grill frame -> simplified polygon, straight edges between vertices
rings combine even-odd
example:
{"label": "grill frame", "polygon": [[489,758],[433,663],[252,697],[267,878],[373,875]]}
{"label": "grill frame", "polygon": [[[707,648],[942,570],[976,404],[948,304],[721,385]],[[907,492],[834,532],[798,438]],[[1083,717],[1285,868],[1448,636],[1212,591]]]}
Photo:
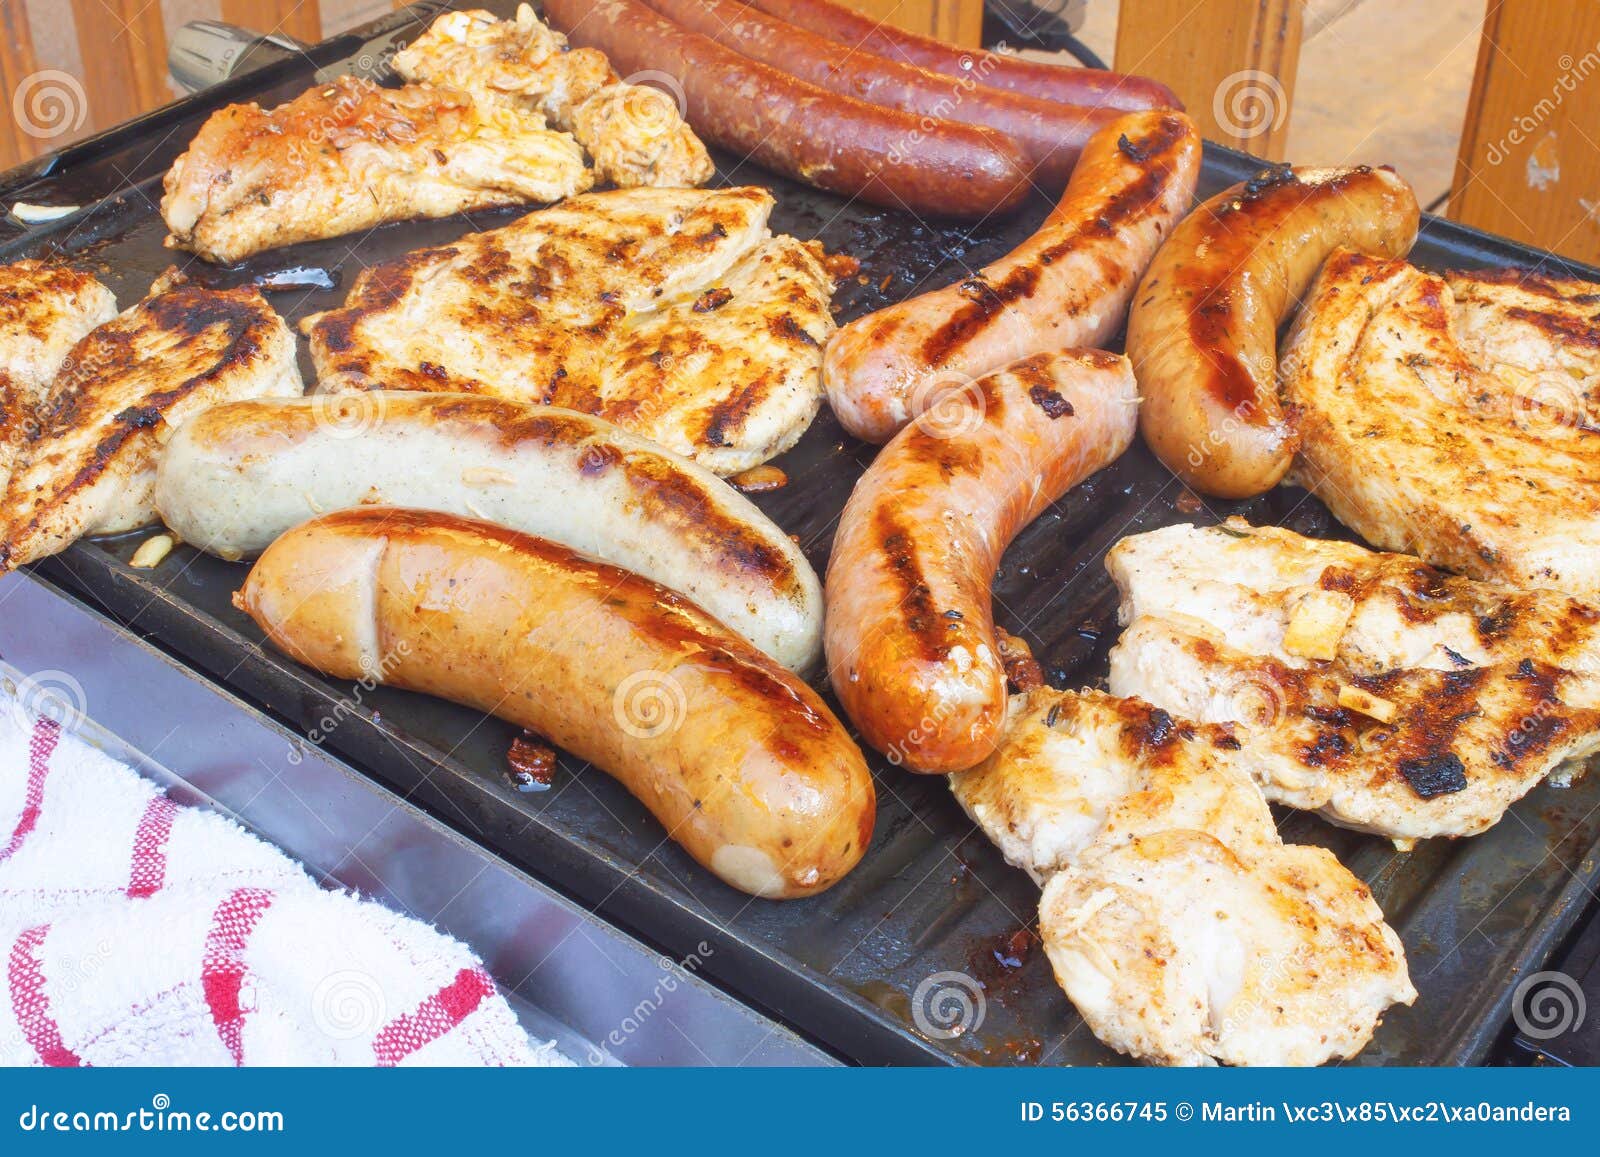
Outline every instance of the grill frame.
{"label": "grill frame", "polygon": [[[710,943],[703,972],[742,999],[857,1063],[1117,1063],[1083,1026],[1035,949],[1015,971],[994,965],[991,952],[1035,913],[1036,889],[975,832],[938,778],[910,776],[873,757],[881,810],[871,852],[853,875],[823,897],[783,904],[751,900],[726,888],[669,843],[646,811],[605,775],[563,757],[555,791],[522,796],[502,773],[513,727],[441,701],[384,688],[353,694],[263,646],[259,630],[227,601],[247,570],[181,548],[154,572],[127,567],[142,533],[76,545],[36,570],[217,683],[302,733],[343,703],[325,747],[496,855],[662,950],[682,955]],[[1337,830],[1307,815],[1279,812],[1286,839],[1327,845],[1368,881],[1406,943],[1421,996],[1414,1008],[1393,1010],[1359,1063],[1480,1063],[1501,1033],[1518,979],[1538,969],[1570,931],[1600,880],[1600,776],[1568,789],[1540,787],[1492,832],[1467,842],[1432,841],[1400,861],[1380,839]],[[91,206],[35,231],[0,226],[0,261],[60,252],[96,271],[128,305],[163,268],[186,257],[160,249],[160,175],[210,111],[234,99],[276,103],[340,71],[379,75],[388,53],[420,27],[403,10],[291,59],[224,83],[0,177],[0,198]],[[1115,595],[1099,561],[1120,536],[1185,519],[1173,507],[1179,486],[1140,446],[1122,460],[1060,501],[1012,544],[995,587],[999,623],[1028,640],[1057,686],[1100,681],[1114,636]],[[970,228],[924,224],[811,190],[719,156],[719,178],[771,186],[779,199],[772,226],[860,258],[863,280],[840,287],[841,322],[998,257],[1039,224],[1049,204],[1038,196],[1013,219]],[[201,284],[232,285],[271,270],[310,265],[342,270],[333,292],[275,292],[270,300],[292,320],[342,301],[358,266],[514,219],[521,210],[383,227],[366,235],[296,246],[223,270],[189,259],[186,270]],[[800,541],[820,574],[836,517],[872,450],[847,438],[826,410],[796,449],[778,460],[791,485],[754,500]],[[1600,281],[1600,271],[1437,218],[1426,218],[1413,260],[1428,268],[1535,267]],[[918,1031],[909,1005],[919,983],[948,970],[986,980],[984,1023],[948,1041]],[[1303,491],[1281,490],[1244,503],[1214,503],[1196,521],[1237,513],[1330,537],[1343,532]],[[1260,161],[1207,144],[1201,196],[1258,172]]]}

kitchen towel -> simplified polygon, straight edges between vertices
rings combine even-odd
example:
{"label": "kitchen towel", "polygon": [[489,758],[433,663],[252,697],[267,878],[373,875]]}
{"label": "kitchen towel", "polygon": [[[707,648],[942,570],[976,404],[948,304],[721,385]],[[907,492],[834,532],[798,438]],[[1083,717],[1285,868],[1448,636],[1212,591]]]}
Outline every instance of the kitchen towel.
{"label": "kitchen towel", "polygon": [[290,858],[215,812],[173,804],[157,787],[50,718],[30,716],[16,698],[0,696],[0,942],[6,989],[0,1000],[0,1065],[559,1065],[571,1063],[550,1044],[531,1043],[480,962],[467,947],[423,923],[347,893],[322,889]]}

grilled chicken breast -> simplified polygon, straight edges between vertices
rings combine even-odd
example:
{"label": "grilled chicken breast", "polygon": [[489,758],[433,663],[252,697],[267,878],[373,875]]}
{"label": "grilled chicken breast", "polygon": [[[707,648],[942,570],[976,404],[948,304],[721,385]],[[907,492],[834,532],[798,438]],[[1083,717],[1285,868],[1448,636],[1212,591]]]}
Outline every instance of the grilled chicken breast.
{"label": "grilled chicken breast", "polygon": [[339,235],[406,218],[439,217],[488,206],[556,201],[589,188],[593,177],[574,138],[548,128],[540,117],[511,108],[480,105],[463,93],[420,85],[388,90],[361,78],[342,77],[306,92],[287,104],[265,111],[255,104],[230,105],[213,114],[166,175],[161,210],[170,233],[167,246],[191,250],[211,261],[233,262],[270,248]]}
{"label": "grilled chicken breast", "polygon": [[88,332],[116,315],[115,295],[92,276],[61,265],[49,265],[32,259],[0,267],[0,494],[4,493],[18,456],[28,440],[38,433],[38,407],[71,348]]}
{"label": "grilled chicken breast", "polygon": [[997,752],[978,768],[951,777],[956,798],[1011,861],[1044,882],[1039,931],[1059,981],[1099,1039],[1136,1057],[1163,1064],[1314,1064],[1360,1051],[1389,1004],[1414,1000],[1401,945],[1365,886],[1323,849],[1283,845],[1247,766],[1250,756],[1230,726],[1190,724],[1141,700],[1042,688],[1015,698],[1011,729]]}
{"label": "grilled chicken breast", "polygon": [[1276,829],[1266,802],[1250,776],[1238,767],[1241,746],[1231,726],[1183,724],[1148,703],[1098,692],[1064,693],[1043,687],[1012,697],[1006,739],[996,754],[975,768],[949,777],[956,799],[1012,865],[1026,871],[1041,885],[1057,872],[1073,865],[1098,838],[1118,842],[1175,828],[1208,832],[1231,847],[1246,848],[1277,843]]}
{"label": "grilled chicken breast", "polygon": [[694,187],[708,180],[715,169],[703,144],[686,123],[674,98],[658,88],[621,82],[604,54],[593,48],[570,48],[564,36],[540,22],[529,5],[523,4],[514,20],[502,21],[483,9],[441,14],[424,34],[395,56],[393,66],[407,80],[462,88],[484,104],[537,113],[559,128],[572,133],[593,159],[597,179],[623,187]]}
{"label": "grilled chicken breast", "polygon": [[27,462],[12,476],[0,525],[0,573],[57,552],[83,536],[129,531],[157,520],[153,499],[156,457],[164,429],[175,428],[192,415],[221,401],[302,392],[292,332],[256,289],[212,290],[162,281],[150,297],[90,333],[71,350],[41,409],[42,433],[27,448]]}
{"label": "grilled chicken breast", "polygon": [[1143,697],[1176,714],[1206,722],[1237,722],[1250,770],[1269,799],[1403,842],[1431,836],[1476,834],[1495,824],[1509,807],[1559,765],[1600,749],[1600,610],[1554,591],[1520,591],[1445,574],[1409,556],[1371,552],[1353,544],[1321,541],[1235,519],[1220,527],[1177,526],[1124,539],[1108,553],[1107,567],[1123,594],[1122,617],[1129,625],[1111,654],[1110,690]]}
{"label": "grilled chicken breast", "polygon": [[586,195],[447,246],[419,251],[361,274],[344,307],[303,321],[323,389],[374,388],[467,392],[556,405],[603,417],[723,474],[738,472],[786,450],[806,430],[821,402],[821,349],[834,327],[828,306],[833,286],[818,245],[767,232],[772,195],[755,187],[712,191],[639,189]]}
{"label": "grilled chicken breast", "polygon": [[1342,250],[1329,259],[1302,309],[1283,358],[1285,401],[1295,410],[1301,449],[1292,477],[1318,495],[1340,520],[1379,548],[1416,553],[1429,563],[1485,580],[1560,590],[1600,602],[1600,424],[1596,420],[1600,329],[1592,320],[1600,300],[1600,287],[1533,277],[1519,283],[1504,275],[1436,276],[1399,261],[1374,260]]}

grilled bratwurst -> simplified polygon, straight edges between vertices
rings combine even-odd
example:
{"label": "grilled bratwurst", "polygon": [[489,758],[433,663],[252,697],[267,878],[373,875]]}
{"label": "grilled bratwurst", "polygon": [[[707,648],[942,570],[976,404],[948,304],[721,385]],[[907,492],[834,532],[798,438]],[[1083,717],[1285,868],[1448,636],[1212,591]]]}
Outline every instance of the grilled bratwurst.
{"label": "grilled bratwurst", "polygon": [[1119,457],[1134,437],[1137,403],[1131,369],[1122,356],[1091,350],[1037,355],[977,380],[964,395],[921,415],[880,453],[858,482],[840,519],[826,582],[826,649],[833,689],[868,743],[916,771],[947,772],[969,768],[990,753],[1001,734],[1006,710],[1006,676],[994,629],[990,589],[1003,552],[1015,535],[1065,492]]}
{"label": "grilled bratwurst", "polygon": [[1090,139],[1062,199],[1037,233],[1014,251],[957,284],[888,307],[846,325],[828,342],[822,374],[832,408],[845,429],[863,440],[881,443],[947,393],[960,391],[976,377],[1034,353],[1104,345],[1121,327],[1134,286],[1165,236],[1190,205],[1200,166],[1200,138],[1192,122],[1180,113],[1162,111],[1122,116]]}
{"label": "grilled bratwurst", "polygon": [[1128,320],[1126,349],[1134,364],[1143,400],[1140,425],[1145,440],[1168,468],[1199,492],[1239,499],[1271,489],[1289,468],[1297,441],[1277,397],[1277,331],[1328,255],[1340,244],[1390,256],[1408,252],[1418,230],[1419,208],[1410,186],[1388,169],[1292,169],[1284,165],[1221,192],[1185,219],[1161,248],[1138,287]]}
{"label": "grilled bratwurst", "polygon": [[368,393],[245,401],[214,407],[187,423],[171,438],[158,471],[155,499],[163,519],[185,542],[225,557],[253,556],[294,525],[334,510],[376,503],[469,516],[539,535],[630,570],[686,595],[724,624],[787,667],[804,670],[821,654],[821,584],[796,545],[750,502],[709,471],[592,416],[562,409],[475,396],[377,391]]}
{"label": "grilled bratwurst", "polygon": [[235,599],[289,655],[337,678],[366,678],[451,699],[520,724],[619,779],[694,858],[736,889],[767,898],[803,897],[829,888],[858,862],[870,838],[876,813],[873,783],[859,749],[812,689],[678,595],[647,580],[533,536],[454,516],[375,507],[332,514],[295,529],[272,544]]}

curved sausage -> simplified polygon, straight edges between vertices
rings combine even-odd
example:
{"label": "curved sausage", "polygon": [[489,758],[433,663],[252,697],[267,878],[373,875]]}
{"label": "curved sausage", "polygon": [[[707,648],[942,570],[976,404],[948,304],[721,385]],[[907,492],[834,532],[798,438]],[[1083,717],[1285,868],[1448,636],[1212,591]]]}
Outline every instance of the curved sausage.
{"label": "curved sausage", "polygon": [[841,518],[826,578],[826,655],[834,692],[865,740],[896,763],[924,773],[967,769],[988,756],[1001,737],[1007,704],[1006,677],[993,623],[990,589],[1004,549],[1019,531],[1068,490],[1116,459],[1133,440],[1138,402],[1131,366],[1123,356],[1092,350],[1035,355],[972,383],[963,396],[922,414],[882,451],[858,482]]}
{"label": "curved sausage", "polygon": [[1420,208],[1409,185],[1388,168],[1292,169],[1283,165],[1217,194],[1181,223],[1158,253],[1138,289],[1129,319],[1126,345],[1144,398],[1140,430],[1158,457],[1188,485],[1207,495],[1239,499],[1267,491],[1282,478],[1294,458],[1295,438],[1277,397],[1277,330],[1331,252],[1341,244],[1376,256],[1397,257],[1407,254],[1417,234]]}
{"label": "curved sausage", "polygon": [[826,890],[856,864],[870,839],[876,810],[872,781],[860,751],[813,690],[679,596],[648,580],[531,535],[448,515],[375,507],[333,513],[292,530],[267,549],[234,599],[277,646],[299,661],[340,679],[367,679],[464,703],[527,728],[619,779],[694,858],[736,889],[767,898],[794,898]]}
{"label": "curved sausage", "polygon": [[1088,137],[1118,115],[1115,109],[1085,108],[981,86],[971,75],[958,79],[854,49],[766,15],[735,0],[643,0],[648,6],[696,33],[808,83],[881,106],[996,129],[1017,141],[1026,156],[1033,180],[1052,192],[1064,187]]}
{"label": "curved sausage", "polygon": [[935,217],[977,217],[1013,210],[1028,193],[1027,168],[1017,143],[992,130],[881,107],[808,84],[689,31],[635,0],[546,0],[547,18],[577,46],[600,48],[623,76],[667,75],[682,92],[690,125],[706,140],[773,171],[819,188],[883,206]]}
{"label": "curved sausage", "polygon": [[1068,66],[964,48],[898,29],[826,0],[742,0],[751,7],[861,52],[913,65],[951,77],[970,78],[985,86],[1066,104],[1134,111],[1156,108],[1184,108],[1170,88],[1152,79],[1103,70]]}
{"label": "curved sausage", "polygon": [[972,378],[1039,351],[1102,346],[1117,333],[1140,276],[1164,238],[1190,205],[1201,162],[1201,141],[1194,124],[1182,112],[1127,113],[1092,137],[1060,202],[1041,227],[1025,244],[966,280],[870,314],[836,330],[824,351],[823,378],[832,408],[846,430],[865,441],[883,442],[950,388],[959,389]]}
{"label": "curved sausage", "polygon": [[206,410],[172,434],[157,472],[154,501],[164,521],[184,542],[229,559],[254,555],[291,527],[324,512],[378,503],[470,516],[547,538],[638,573],[686,595],[714,617],[787,667],[804,671],[821,655],[821,584],[797,546],[751,502],[709,471],[591,415],[470,395],[376,392],[237,402]]}

